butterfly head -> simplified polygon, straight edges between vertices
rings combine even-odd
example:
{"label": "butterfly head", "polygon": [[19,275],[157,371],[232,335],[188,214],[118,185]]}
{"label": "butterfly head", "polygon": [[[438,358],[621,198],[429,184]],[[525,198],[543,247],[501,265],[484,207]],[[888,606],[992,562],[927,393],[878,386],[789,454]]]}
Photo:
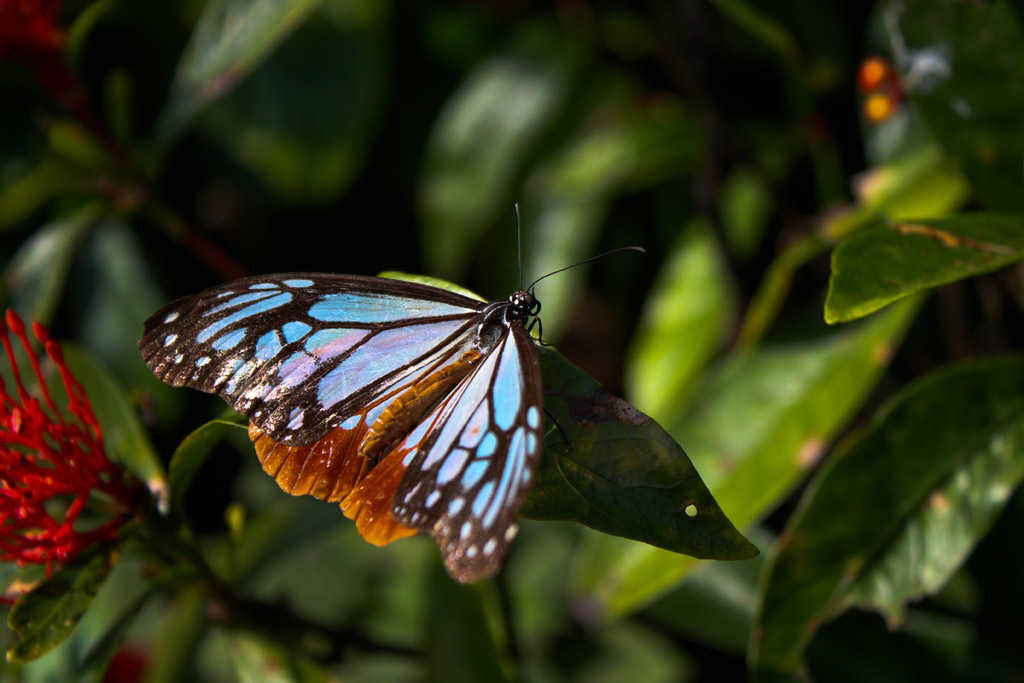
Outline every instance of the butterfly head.
{"label": "butterfly head", "polygon": [[508,300],[508,304],[505,308],[505,320],[506,324],[516,321],[526,324],[530,318],[535,318],[539,313],[541,309],[541,304],[536,298],[531,288],[530,290],[519,290],[510,295]]}

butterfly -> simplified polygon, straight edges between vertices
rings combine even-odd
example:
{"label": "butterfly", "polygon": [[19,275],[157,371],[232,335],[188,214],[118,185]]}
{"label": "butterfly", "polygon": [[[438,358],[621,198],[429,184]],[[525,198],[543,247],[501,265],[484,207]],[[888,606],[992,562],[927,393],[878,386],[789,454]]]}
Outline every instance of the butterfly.
{"label": "butterfly", "polygon": [[515,514],[536,477],[543,443],[543,397],[538,358],[530,332],[541,309],[531,286],[514,292],[507,300],[488,303],[425,284],[356,275],[289,273],[243,278],[170,303],[147,319],[139,346],[141,357],[161,381],[218,395],[250,420],[249,434],[263,466],[286,492],[338,502],[366,540],[379,545],[420,531],[435,538],[450,576],[465,583],[496,574],[517,531]]}

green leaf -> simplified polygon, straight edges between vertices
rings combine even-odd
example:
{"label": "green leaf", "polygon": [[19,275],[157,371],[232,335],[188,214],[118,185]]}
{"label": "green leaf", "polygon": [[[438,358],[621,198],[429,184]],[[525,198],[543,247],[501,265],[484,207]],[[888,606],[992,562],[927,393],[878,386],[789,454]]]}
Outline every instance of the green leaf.
{"label": "green leaf", "polygon": [[738,344],[741,348],[752,348],[757,346],[775,321],[790,291],[793,279],[798,269],[828,249],[828,243],[818,234],[808,234],[783,249],[770,264],[747,308],[739,335]]}
{"label": "green leaf", "polygon": [[85,683],[104,683],[108,667],[113,657],[117,654],[129,630],[134,624],[138,616],[154,593],[156,588],[155,583],[151,589],[144,592],[112,623],[102,639],[93,645],[78,666],[79,680]]}
{"label": "green leaf", "polygon": [[87,207],[68,216],[49,223],[39,228],[23,243],[8,264],[4,274],[3,282],[9,293],[10,305],[20,313],[23,319],[48,323],[60,302],[75,253],[83,239],[98,217],[96,207]]}
{"label": "green leaf", "polygon": [[[48,125],[46,130],[48,147],[51,154],[66,164],[68,180],[72,181],[81,175],[73,175],[74,171],[80,174],[81,172],[108,173],[114,171],[113,161],[108,151],[84,123],[70,118],[55,118]],[[69,193],[70,186],[62,188],[64,193]]]}
{"label": "green leaf", "polygon": [[229,649],[239,683],[324,683],[331,680],[323,670],[307,660],[271,641],[240,631],[229,634]]}
{"label": "green leaf", "polygon": [[192,481],[213,448],[232,430],[246,430],[246,425],[228,420],[218,419],[206,423],[192,432],[179,444],[171,458],[168,469],[168,482],[170,490],[170,511],[180,517],[183,513],[183,503]]}
{"label": "green leaf", "polygon": [[913,293],[991,271],[1024,259],[1024,215],[1006,214],[965,214],[947,218],[901,223],[860,233],[845,240],[837,246],[832,255],[832,273],[825,308],[826,323],[844,322],[864,316]]}
{"label": "green leaf", "polygon": [[689,226],[666,257],[643,310],[627,360],[626,373],[627,394],[633,402],[658,419],[668,419],[683,405],[697,375],[724,343],[736,311],[736,295],[709,224],[696,221]]}
{"label": "green leaf", "polygon": [[[816,338],[797,341],[777,341],[727,359],[716,369],[688,408],[666,424],[668,431],[686,446],[690,456],[721,507],[739,528],[745,528],[770,512],[808,469],[814,466],[826,448],[861,405],[887,365],[921,303],[916,298],[855,326]],[[581,557],[576,590],[584,595],[597,616],[621,615],[634,610],[680,582],[698,563],[657,549],[612,539],[600,539],[587,557]]]}
{"label": "green leaf", "polygon": [[156,499],[159,509],[165,511],[168,503],[167,481],[162,463],[123,387],[110,373],[86,353],[72,345],[63,344],[65,362],[72,373],[83,385],[102,430],[105,453],[110,460],[124,467],[144,483]]}
{"label": "green leaf", "polygon": [[[549,273],[592,256],[609,209],[616,194],[636,191],[692,171],[698,166],[700,154],[697,144],[687,142],[700,139],[700,124],[682,103],[670,98],[663,98],[656,104],[637,105],[632,87],[626,88],[617,78],[607,77],[603,88],[575,135],[562,150],[549,155],[523,182],[524,191],[529,197],[523,230],[524,266],[534,277]],[[544,281],[540,294],[546,310],[558,312],[568,311],[585,286],[586,268],[581,266]],[[555,315],[544,324],[546,337],[558,338],[572,318],[567,315]]]}
{"label": "green leaf", "polygon": [[537,480],[519,514],[527,518],[576,521],[602,532],[637,540],[694,557],[718,559],[749,559],[758,551],[732,526],[679,445],[653,420],[602,389],[598,383],[549,348],[539,348],[546,406],[560,427],[549,430]]}
{"label": "green leaf", "polygon": [[74,19],[67,31],[66,41],[63,48],[65,60],[78,72],[83,68],[83,57],[88,40],[97,24],[112,10],[116,7],[116,2],[112,0],[94,0],[87,5]]}
{"label": "green leaf", "polygon": [[59,162],[52,160],[44,160],[37,165],[14,180],[4,184],[0,191],[0,230],[5,230],[14,226],[38,209],[53,197],[64,190],[69,174],[67,168]]}
{"label": "green leaf", "polygon": [[1024,36],[1012,4],[1003,0],[982,3],[924,0],[889,0],[882,5],[895,63],[902,73],[904,91],[927,124],[934,139],[958,160],[976,195],[988,208],[996,210],[1024,209],[1024,198],[1021,161],[1024,156],[1024,86]]}
{"label": "green leaf", "polygon": [[530,26],[520,32],[514,45],[480,64],[451,97],[430,136],[421,178],[419,209],[424,224],[422,239],[430,271],[450,277],[461,271],[488,227],[498,216],[511,215],[515,185],[539,141],[565,106],[583,53],[575,41],[547,24]]}
{"label": "green leaf", "polygon": [[833,214],[825,220],[821,231],[834,241],[846,237],[855,230],[874,226],[881,220],[892,222],[915,219],[924,216],[935,218],[946,216],[961,207],[970,197],[971,188],[954,161],[934,143],[929,140],[909,145],[880,164],[858,175],[854,186],[860,206],[846,214]]}
{"label": "green leaf", "polygon": [[192,658],[208,626],[207,614],[208,596],[201,586],[193,584],[176,591],[170,603],[159,615],[159,622],[151,642],[146,674],[144,679],[145,683],[177,683],[187,679],[185,673],[192,664]]}
{"label": "green leaf", "polygon": [[736,0],[712,0],[713,5],[739,27],[756,39],[783,57],[796,63],[802,59],[798,42],[790,33],[785,26],[774,20],[769,13],[765,13],[757,8],[757,4]]}
{"label": "green leaf", "polygon": [[487,599],[488,584],[466,586],[452,582],[440,569],[440,565],[435,563],[429,592],[427,646],[428,660],[428,681],[508,681],[512,679],[503,668],[502,655],[493,632],[494,614],[488,614],[488,608],[494,606],[494,601]]}
{"label": "green leaf", "polygon": [[222,145],[239,163],[250,170],[279,195],[296,201],[325,202],[337,200],[361,167],[381,117],[380,109],[388,76],[385,66],[385,24],[388,4],[372,0],[331,0],[324,2],[262,66],[204,113],[201,127],[214,144]]}
{"label": "green leaf", "polygon": [[432,286],[484,302],[486,299],[467,289],[442,279],[424,275],[411,274],[398,271],[386,271],[379,273],[379,277],[399,280]]}
{"label": "green leaf", "polygon": [[740,168],[733,172],[724,180],[718,202],[723,231],[731,252],[735,253],[740,259],[748,260],[754,256],[761,243],[772,214],[774,206],[770,187],[766,179],[752,170]]}
{"label": "green leaf", "polygon": [[[740,657],[744,656],[748,645],[754,617],[754,608],[764,556],[760,555],[748,562],[722,562],[708,563],[677,588],[663,596],[644,610],[645,615],[672,632],[691,640]],[[759,547],[771,547],[775,540],[762,530],[756,528],[749,535]]]}
{"label": "green leaf", "polygon": [[799,667],[803,650],[820,623],[851,604],[871,606],[885,612],[893,623],[901,619],[903,603],[939,590],[986,531],[1024,475],[1024,356],[961,363],[935,372],[909,385],[883,408],[864,432],[818,473],[796,515],[790,521],[767,571],[752,659],[755,667],[770,672],[792,672]]}
{"label": "green leaf", "polygon": [[681,648],[659,629],[648,628],[636,621],[627,621],[603,626],[582,637],[576,636],[565,644],[577,651],[578,660],[563,680],[573,683],[620,683],[625,680],[634,683],[658,683],[697,680],[698,676],[693,662],[688,657],[688,652]]}
{"label": "green leaf", "polygon": [[205,5],[176,71],[170,97],[159,126],[159,136],[165,145],[175,139],[201,110],[228,92],[241,80],[250,73],[301,23],[320,0],[210,0]]}
{"label": "green leaf", "polygon": [[7,659],[11,662],[25,662],[41,657],[58,645],[70,634],[92,602],[115,561],[117,550],[107,547],[92,550],[81,555],[70,564],[17,600],[8,617],[8,626],[19,635],[20,641],[7,650]]}
{"label": "green leaf", "polygon": [[144,364],[139,362],[137,341],[142,329],[142,322],[154,311],[166,302],[166,298],[154,282],[151,268],[147,266],[147,256],[138,239],[132,226],[117,217],[107,216],[98,222],[81,249],[66,297],[75,317],[78,338],[119,377],[132,387],[145,386],[161,398],[157,403],[163,403],[165,396],[175,391],[156,379]]}

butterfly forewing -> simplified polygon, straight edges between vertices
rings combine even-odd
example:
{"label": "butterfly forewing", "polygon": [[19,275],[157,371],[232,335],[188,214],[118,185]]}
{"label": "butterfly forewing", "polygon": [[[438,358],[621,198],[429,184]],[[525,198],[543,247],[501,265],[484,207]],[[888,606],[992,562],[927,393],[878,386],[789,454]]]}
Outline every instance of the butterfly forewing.
{"label": "butterfly forewing", "polygon": [[459,358],[473,344],[482,302],[426,285],[370,277],[305,273],[255,277],[239,280],[169,304],[148,319],[139,346],[142,357],[158,377],[175,386],[187,386],[219,395],[273,439],[288,446],[316,442],[373,401]]}
{"label": "butterfly forewing", "polygon": [[535,475],[542,445],[542,395],[539,368],[532,340],[520,322],[513,322],[492,351],[399,448],[409,468],[393,498],[392,513],[398,522],[434,536],[444,555],[448,573],[462,581],[472,581],[498,572],[509,543],[517,531],[513,518]]}

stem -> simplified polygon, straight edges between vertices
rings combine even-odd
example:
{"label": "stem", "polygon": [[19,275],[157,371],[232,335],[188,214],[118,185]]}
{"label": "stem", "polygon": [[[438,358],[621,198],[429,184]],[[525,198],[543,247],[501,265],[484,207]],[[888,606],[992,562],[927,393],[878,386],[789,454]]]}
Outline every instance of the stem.
{"label": "stem", "polygon": [[244,268],[211,241],[184,221],[181,217],[157,201],[150,201],[148,208],[151,215],[168,236],[182,244],[214,272],[225,280],[233,280],[252,274]]}
{"label": "stem", "polygon": [[287,605],[279,603],[272,604],[240,595],[225,584],[219,584],[217,593],[212,596],[207,614],[211,622],[225,627],[248,630],[262,635],[290,651],[297,651],[312,660],[322,663],[339,661],[346,650],[355,649],[365,652],[393,654],[419,658],[420,653],[408,647],[376,641],[353,629],[329,626],[315,622],[295,613]]}

